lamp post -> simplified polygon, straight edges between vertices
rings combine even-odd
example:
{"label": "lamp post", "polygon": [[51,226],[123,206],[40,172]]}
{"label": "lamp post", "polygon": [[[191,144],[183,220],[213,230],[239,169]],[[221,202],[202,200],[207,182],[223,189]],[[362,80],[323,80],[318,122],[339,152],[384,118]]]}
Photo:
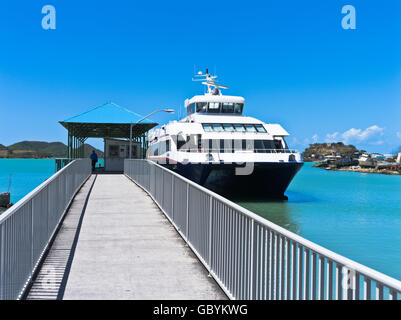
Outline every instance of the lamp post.
{"label": "lamp post", "polygon": [[129,154],[129,158],[132,159],[132,136],[133,132],[132,131],[135,126],[142,121],[154,114],[160,112],[174,113],[174,110],[172,109],[159,109],[161,110],[156,110],[139,120],[135,123],[133,125],[131,122],[130,127],[130,139]]}

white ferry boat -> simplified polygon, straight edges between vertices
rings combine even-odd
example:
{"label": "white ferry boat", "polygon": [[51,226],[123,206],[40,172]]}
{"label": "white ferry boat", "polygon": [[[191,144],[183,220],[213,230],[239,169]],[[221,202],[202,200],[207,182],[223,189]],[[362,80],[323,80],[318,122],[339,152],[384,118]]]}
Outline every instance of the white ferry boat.
{"label": "white ferry boat", "polygon": [[220,90],[228,88],[216,83],[217,76],[212,76],[206,71],[195,76],[194,81],[200,81],[207,86],[207,92],[203,95],[197,95],[185,101],[187,116],[179,121],[174,121],[153,130],[149,135],[149,146],[147,158],[167,167],[203,186],[226,196],[244,196],[270,197],[286,199],[284,193],[293,178],[303,165],[300,153],[289,148],[285,139],[289,134],[281,125],[265,123],[257,119],[243,115],[245,101],[244,97],[223,95]]}

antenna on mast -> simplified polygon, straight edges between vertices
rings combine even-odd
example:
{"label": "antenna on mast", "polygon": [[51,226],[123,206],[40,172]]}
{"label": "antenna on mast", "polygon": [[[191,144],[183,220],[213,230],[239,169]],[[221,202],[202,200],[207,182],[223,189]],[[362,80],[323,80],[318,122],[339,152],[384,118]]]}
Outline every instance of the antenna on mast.
{"label": "antenna on mast", "polygon": [[202,81],[202,85],[203,84],[208,87],[206,88],[208,89],[207,94],[216,95],[221,95],[220,89],[228,89],[228,87],[215,83],[218,81],[216,80],[217,76],[215,75],[210,75],[208,69],[206,69],[206,73],[204,74],[200,71],[193,77],[192,81]]}

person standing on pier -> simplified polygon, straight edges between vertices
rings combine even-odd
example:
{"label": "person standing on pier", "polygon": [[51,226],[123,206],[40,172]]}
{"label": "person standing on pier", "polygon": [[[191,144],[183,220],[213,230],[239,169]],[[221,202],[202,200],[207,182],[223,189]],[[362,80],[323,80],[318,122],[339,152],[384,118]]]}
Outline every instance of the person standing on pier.
{"label": "person standing on pier", "polygon": [[96,150],[93,150],[91,156],[90,154],[90,158],[92,161],[92,172],[94,172],[96,164],[98,160],[98,156],[95,151]]}

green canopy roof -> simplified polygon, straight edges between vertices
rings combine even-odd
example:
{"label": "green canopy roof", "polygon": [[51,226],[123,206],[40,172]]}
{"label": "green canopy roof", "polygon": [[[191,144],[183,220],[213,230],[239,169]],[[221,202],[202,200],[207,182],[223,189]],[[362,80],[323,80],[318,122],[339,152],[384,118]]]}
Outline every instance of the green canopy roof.
{"label": "green canopy roof", "polygon": [[149,130],[158,125],[158,124],[145,119],[139,123],[136,123],[144,117],[112,102],[109,102],[77,115],[60,122],[70,133],[76,137],[85,138],[130,138],[130,128],[133,124],[133,137],[142,135]]}

